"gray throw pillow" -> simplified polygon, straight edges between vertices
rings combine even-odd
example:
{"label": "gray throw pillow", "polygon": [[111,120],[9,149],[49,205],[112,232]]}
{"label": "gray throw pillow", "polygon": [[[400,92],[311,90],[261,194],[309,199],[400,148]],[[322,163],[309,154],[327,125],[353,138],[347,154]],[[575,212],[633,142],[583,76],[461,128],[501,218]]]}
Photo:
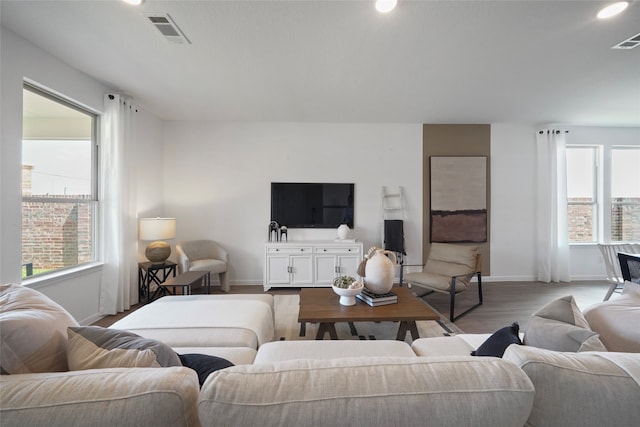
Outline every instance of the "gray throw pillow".
{"label": "gray throw pillow", "polygon": [[131,332],[92,326],[84,327],[68,327],[68,336],[67,356],[70,370],[79,370],[124,367],[156,367],[183,366],[177,354],[167,345],[158,341],[141,337]]}
{"label": "gray throw pillow", "polygon": [[524,344],[530,346],[556,351],[565,352],[596,351],[607,351],[605,347],[600,340],[598,334],[590,329],[586,320],[575,303],[573,296],[566,296],[550,302],[533,314],[528,322],[524,337]]}

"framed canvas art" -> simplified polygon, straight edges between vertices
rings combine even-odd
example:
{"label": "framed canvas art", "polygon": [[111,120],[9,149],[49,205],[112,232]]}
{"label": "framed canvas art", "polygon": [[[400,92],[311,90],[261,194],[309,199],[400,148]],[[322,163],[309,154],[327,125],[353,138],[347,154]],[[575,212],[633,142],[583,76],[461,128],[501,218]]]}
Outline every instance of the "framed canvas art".
{"label": "framed canvas art", "polygon": [[430,161],[430,213],[431,217],[430,226],[431,242],[453,243],[458,242],[487,242],[487,157],[449,157],[431,156]]}

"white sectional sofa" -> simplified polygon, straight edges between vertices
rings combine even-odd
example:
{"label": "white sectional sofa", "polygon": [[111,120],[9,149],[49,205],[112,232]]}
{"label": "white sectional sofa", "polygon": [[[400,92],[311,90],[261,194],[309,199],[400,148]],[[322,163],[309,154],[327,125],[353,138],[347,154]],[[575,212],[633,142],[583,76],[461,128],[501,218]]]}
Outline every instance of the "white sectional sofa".
{"label": "white sectional sofa", "polygon": [[69,371],[59,363],[48,371],[43,364],[24,364],[24,373],[9,372],[14,366],[5,365],[5,351],[18,356],[10,335],[17,330],[27,335],[32,318],[44,317],[58,343],[49,349],[59,360],[65,344],[61,331],[74,324],[63,312],[57,321],[40,314],[63,310],[39,296],[36,302],[32,298],[35,291],[11,285],[0,286],[3,374],[0,379],[0,418],[3,426],[114,426],[286,426],[457,425],[470,426],[635,426],[640,418],[640,354],[619,352],[560,352],[513,344],[501,357],[473,357],[468,354],[489,336],[466,336],[417,339],[412,345],[396,341],[273,341],[273,305],[269,295],[249,296],[227,295],[161,299],[126,317],[113,327],[129,327],[138,334],[165,339],[171,347],[234,359],[237,365],[211,373],[200,389],[195,372],[185,367],[110,368]]}

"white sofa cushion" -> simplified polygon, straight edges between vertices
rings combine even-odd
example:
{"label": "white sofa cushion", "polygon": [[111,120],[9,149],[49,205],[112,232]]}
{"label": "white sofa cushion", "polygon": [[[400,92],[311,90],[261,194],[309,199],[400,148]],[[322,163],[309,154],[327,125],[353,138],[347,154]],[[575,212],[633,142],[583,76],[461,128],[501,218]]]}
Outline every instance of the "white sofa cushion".
{"label": "white sofa cushion", "polygon": [[0,321],[1,343],[0,347],[1,361],[0,372],[12,374],[24,373],[64,371],[68,370],[67,357],[67,326],[79,326],[74,318],[62,307],[40,292],[20,285],[10,284],[0,285]]}
{"label": "white sofa cushion", "polygon": [[[460,334],[455,336],[441,337],[422,338],[413,341],[411,346],[413,350],[418,356],[425,357],[463,356],[470,355],[471,352],[477,349],[490,338],[492,334]],[[524,335],[520,332],[519,337],[522,339]]]}
{"label": "white sofa cushion", "polygon": [[330,359],[352,357],[415,357],[415,354],[406,342],[386,340],[347,340],[341,341],[333,340],[331,341],[278,341],[265,344],[259,348],[254,363],[270,363],[296,359]]}
{"label": "white sofa cushion", "polygon": [[[471,344],[460,335],[455,336],[441,337],[420,338],[412,342],[411,346],[416,355],[423,357],[465,356],[469,356],[471,352],[478,347]],[[491,334],[478,334],[479,347]]]}
{"label": "white sofa cushion", "polygon": [[624,286],[622,295],[616,298],[590,306],[584,311],[584,315],[591,329],[600,334],[600,339],[609,351],[620,352],[629,352],[640,353],[640,285],[627,281]]}
{"label": "white sofa cushion", "polygon": [[595,352],[573,353],[563,353],[525,346],[511,345],[505,352],[503,359],[510,361],[524,370],[535,386],[535,401],[526,426],[562,427],[571,426],[590,427],[613,426],[636,426],[640,417],[640,383],[640,354],[626,353],[601,353]]}
{"label": "white sofa cushion", "polygon": [[154,427],[160,426],[191,427],[200,425],[196,407],[199,390],[197,374],[187,367],[170,367],[166,368],[122,368],[76,371],[60,373],[49,373],[6,375],[0,377],[1,396],[0,417],[3,426],[49,427],[54,426],[87,426],[102,427],[121,426]]}
{"label": "white sofa cushion", "polygon": [[460,358],[378,358],[372,357],[313,360],[292,360],[283,362],[231,367],[211,374],[202,388],[198,408],[202,426],[314,425],[314,427],[348,425],[352,427],[365,426],[414,426],[427,424],[437,426],[451,425],[498,426],[522,426],[529,415],[534,397],[534,388],[524,372],[511,363],[495,358],[480,358],[468,356]]}

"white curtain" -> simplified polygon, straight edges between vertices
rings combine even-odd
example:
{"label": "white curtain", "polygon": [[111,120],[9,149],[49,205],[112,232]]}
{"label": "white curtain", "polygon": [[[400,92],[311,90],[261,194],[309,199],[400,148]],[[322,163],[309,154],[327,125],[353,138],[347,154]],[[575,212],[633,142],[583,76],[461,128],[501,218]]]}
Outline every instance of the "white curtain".
{"label": "white curtain", "polygon": [[137,290],[137,270],[136,203],[137,197],[133,150],[135,146],[136,116],[137,108],[132,104],[131,100],[116,94],[107,94],[104,99],[105,111],[101,121],[100,156],[100,199],[101,213],[100,218],[101,228],[102,256],[104,263],[101,283],[100,310],[102,314],[113,314],[130,308],[133,290]]}
{"label": "white curtain", "polygon": [[568,238],[567,199],[566,160],[566,132],[557,130],[543,130],[536,133],[537,153],[537,269],[538,280],[544,282],[570,282],[570,260]]}

